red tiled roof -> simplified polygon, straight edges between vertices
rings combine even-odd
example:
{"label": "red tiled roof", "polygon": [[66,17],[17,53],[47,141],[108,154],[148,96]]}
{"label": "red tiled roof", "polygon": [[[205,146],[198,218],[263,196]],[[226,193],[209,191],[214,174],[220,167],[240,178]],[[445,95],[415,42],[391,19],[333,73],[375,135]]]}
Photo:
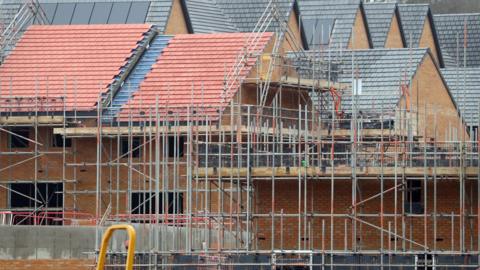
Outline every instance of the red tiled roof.
{"label": "red tiled roof", "polygon": [[256,63],[258,54],[262,53],[274,34],[266,33],[259,37],[259,42],[248,51],[255,52],[256,56],[251,56],[237,78],[236,82],[227,94],[223,94],[225,76],[232,67],[240,53],[245,50],[246,41],[253,34],[241,33],[226,33],[224,34],[207,34],[177,35],[171,39],[168,46],[164,49],[139,89],[123,108],[120,117],[125,117],[130,114],[136,115],[141,111],[153,111],[158,96],[160,112],[172,112],[179,115],[185,115],[188,107],[192,109],[198,108],[199,113],[215,116],[218,110],[222,110],[235,94],[239,87],[238,82],[244,80]]}
{"label": "red tiled roof", "polygon": [[0,95],[4,99],[8,97],[48,97],[43,100],[51,100],[51,97],[65,97],[67,110],[74,108],[85,111],[94,109],[96,103],[100,94],[106,92],[113,79],[130,56],[145,33],[151,26],[146,24],[130,25],[78,25],[44,26],[35,25],[30,27],[0,68]]}

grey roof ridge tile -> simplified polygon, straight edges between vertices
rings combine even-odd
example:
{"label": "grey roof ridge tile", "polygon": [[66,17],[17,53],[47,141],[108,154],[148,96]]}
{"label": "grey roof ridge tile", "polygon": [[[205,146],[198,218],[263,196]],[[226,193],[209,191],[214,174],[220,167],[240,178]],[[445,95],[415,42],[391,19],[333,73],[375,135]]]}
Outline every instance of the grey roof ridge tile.
{"label": "grey roof ridge tile", "polygon": [[445,13],[441,14],[433,14],[435,18],[436,17],[450,17],[467,16],[480,16],[480,13]]}

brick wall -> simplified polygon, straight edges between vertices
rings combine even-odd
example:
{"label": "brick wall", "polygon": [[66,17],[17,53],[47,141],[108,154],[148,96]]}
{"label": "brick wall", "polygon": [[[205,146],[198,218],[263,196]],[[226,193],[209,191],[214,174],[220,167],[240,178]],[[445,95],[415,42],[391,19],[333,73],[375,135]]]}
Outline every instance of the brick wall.
{"label": "brick wall", "polygon": [[[428,138],[435,138],[439,141],[461,140],[462,126],[464,132],[465,138],[468,139],[468,135],[458,115],[458,112],[448,92],[447,87],[443,81],[436,65],[432,57],[426,57],[419,68],[412,81],[411,110],[419,112],[416,116],[418,123],[417,131],[419,136],[424,136]],[[447,132],[453,128],[458,129],[458,133],[457,138],[453,138]]]}
{"label": "brick wall", "polygon": [[[317,249],[330,247],[330,196],[330,181],[309,179],[307,189],[307,213],[323,214],[323,217],[308,217],[306,225],[303,218],[299,221],[297,217],[283,217],[283,230],[281,230],[280,218],[275,218],[275,247],[280,247],[283,235],[283,248],[298,248],[298,228],[300,224],[302,242],[308,242],[306,246]],[[431,248],[436,244],[438,249],[450,249],[453,240],[454,249],[458,250],[460,221],[457,216],[453,221],[448,217],[437,217],[437,236],[433,235],[433,219],[430,215],[426,217],[405,217],[407,227],[404,234],[419,243],[426,243]],[[255,182],[255,205],[254,213],[269,214],[273,209],[278,215],[282,209],[286,215],[298,213],[298,184],[296,180],[284,181],[276,180],[274,204],[272,205],[272,185],[270,181]],[[201,210],[208,204],[212,213],[245,212],[246,200],[245,191],[239,199],[224,194],[222,203],[218,191],[222,189],[229,190],[229,182],[224,182],[220,188],[216,183],[209,181],[207,185],[211,191],[208,195],[208,203],[206,192],[200,192],[192,198],[193,210]],[[437,212],[446,214],[459,213],[458,181],[442,179],[439,175],[438,189]],[[337,249],[352,248],[351,226],[351,219],[343,215],[333,219],[333,247]],[[351,180],[335,179],[335,191],[334,213],[344,215],[350,213],[351,199]],[[366,249],[379,249],[381,236],[379,230],[365,224],[357,224],[359,229],[357,237],[358,245]],[[271,231],[272,219],[268,217],[255,218],[256,241],[259,248],[270,248],[272,239]],[[61,179],[61,161],[53,155],[39,160],[42,178],[52,180]],[[79,211],[95,214],[95,194],[79,194],[75,203],[71,194],[65,197],[66,209],[72,209],[74,204]],[[87,166],[84,170],[77,168],[77,190],[95,190],[95,166]],[[79,146],[75,151],[80,161],[95,162],[94,151],[95,139],[78,139],[73,142]],[[379,216],[380,210],[380,202],[378,198],[368,202],[358,209],[358,212],[374,215],[362,219],[376,226],[382,226]],[[14,169],[3,171],[0,175],[1,180],[14,179],[24,180],[32,179],[32,163],[27,161],[22,170]],[[379,180],[361,180],[360,184],[362,199],[380,193]],[[466,247],[476,249],[477,219],[473,218],[466,223]],[[109,185],[116,186],[116,170],[106,168],[102,171],[103,177],[103,187],[106,191]],[[467,185],[468,197],[465,211],[472,209],[476,213],[476,189]],[[393,192],[385,194],[384,213],[394,213]],[[433,185],[429,179],[427,214],[433,213]],[[144,179],[137,174],[133,174],[132,190],[142,189]],[[181,180],[177,182],[177,188],[186,189],[183,164],[178,170]],[[127,170],[123,165],[120,169],[121,180],[120,189],[126,189]],[[388,223],[394,229],[395,220],[391,217],[383,217],[383,228],[388,230]],[[7,198],[5,190],[0,188],[0,207],[6,207]],[[393,246],[395,238],[384,234],[384,247]],[[12,164],[18,157],[0,157],[1,164]],[[194,190],[205,188],[205,182],[201,180],[197,184],[194,180],[192,184]],[[126,194],[122,193],[119,197],[122,214],[125,204]],[[397,233],[401,235],[401,217],[397,217]],[[110,149],[109,144],[116,145],[115,141],[105,140],[105,149]],[[115,214],[116,194],[112,194],[113,213]],[[73,179],[73,169],[68,168],[67,179]],[[385,190],[393,186],[393,181],[389,180],[385,182]],[[3,150],[6,144],[6,135],[0,140]],[[401,212],[401,198],[397,202],[397,213]],[[75,187],[71,182],[65,189],[72,191]],[[173,184],[173,173],[169,173],[171,187]],[[324,237],[322,237],[322,223],[325,223]],[[300,206],[300,211],[304,211],[304,201]],[[310,235],[304,235],[304,230],[311,231]],[[110,195],[103,193],[106,202]],[[397,248],[402,245],[397,237]],[[73,157],[70,153],[67,157],[70,161]],[[455,238],[450,237],[453,228]],[[422,248],[413,245],[412,249]],[[81,147],[85,145],[91,145],[91,147]],[[110,173],[113,181],[109,181]],[[149,183],[145,181],[147,188]],[[407,242],[407,248],[411,247]]]}
{"label": "brick wall", "polygon": [[365,19],[360,9],[357,12],[353,28],[351,37],[350,38],[348,48],[351,49],[369,49],[370,45],[368,40],[367,27],[366,29]]}
{"label": "brick wall", "polygon": [[[434,57],[434,59],[437,63],[439,62],[438,55],[438,49],[436,46],[432,27],[429,20],[428,21],[428,17],[425,21],[422,33],[422,35],[419,42],[419,48],[430,48]],[[408,38],[407,41],[408,43]]]}
{"label": "brick wall", "polygon": [[[70,180],[76,179],[75,184],[71,181],[65,184],[66,195],[64,202],[65,211],[77,211],[94,215],[95,211],[96,194],[91,192],[96,190],[96,168],[95,164],[96,160],[96,138],[78,138],[73,140],[72,147],[66,149],[66,163],[72,163],[87,164],[83,166],[66,166],[65,171],[65,179]],[[39,142],[43,144],[38,151],[47,151],[51,153],[37,158],[37,179],[41,181],[62,182],[63,159],[61,154],[54,154],[50,152],[61,152],[62,148],[52,148],[52,128],[42,127],[39,130]],[[33,181],[35,177],[35,161],[32,153],[22,155],[0,155],[0,164],[4,167],[24,161],[21,165],[11,167],[0,172],[0,181]],[[112,213],[116,213],[117,197],[116,192],[109,193],[104,191],[117,189],[117,178],[120,190],[127,190],[129,174],[127,166],[104,166],[101,172],[103,196],[108,202],[111,197],[112,205]],[[117,139],[103,139],[104,151],[102,157],[103,162],[117,158]],[[148,190],[150,184],[149,179],[137,173],[131,173],[132,190]],[[184,174],[186,170],[183,164],[177,168],[177,179],[182,179],[176,182],[178,188],[185,188]],[[148,152],[150,147],[147,143],[142,151],[139,158],[133,158],[131,162],[148,162],[150,156]],[[8,190],[3,188],[0,191],[0,209],[8,207]],[[8,152],[8,136],[3,131],[0,135],[0,152]],[[124,213],[126,206],[127,193],[121,193],[118,198],[119,212]],[[174,181],[173,166],[169,166],[169,186],[173,189]],[[28,148],[12,149],[12,151],[19,151],[28,152],[34,151],[34,146],[31,142]],[[137,170],[150,172],[149,166],[133,165]],[[123,157],[118,162],[127,162],[129,157]],[[103,211],[107,208],[108,203],[103,203],[102,207]],[[29,135],[33,140],[34,132],[32,128]],[[79,192],[75,196],[71,193],[75,191]],[[186,161],[184,156],[181,161]],[[83,191],[91,191],[86,193]]]}
{"label": "brick wall", "polygon": [[[274,221],[275,233],[274,248],[294,249],[298,248],[298,229],[300,228],[301,246],[305,243],[307,248],[322,249],[331,249],[330,227],[331,221],[329,216],[331,209],[331,185],[329,181],[308,181],[307,187],[307,221],[305,229],[304,218],[292,217],[287,215],[299,213],[298,194],[298,180],[276,181],[275,188],[275,197],[272,204],[272,183],[260,182],[256,184],[257,198],[257,211],[262,214],[270,214],[272,207],[277,215],[283,210],[285,217],[276,217]],[[427,215],[415,216],[404,216],[406,225],[405,236],[418,243],[432,248],[436,245],[437,249],[447,250],[451,249],[452,241],[455,250],[459,250],[460,234],[460,222],[457,216],[453,221],[453,239],[452,236],[452,221],[450,217],[437,217],[437,234],[435,239],[433,229],[434,220],[432,215],[434,204],[433,193],[434,187],[431,181],[427,184],[427,204],[425,208]],[[437,214],[459,214],[459,190],[458,181],[442,180],[437,183]],[[345,216],[338,216],[333,219],[333,249],[352,249],[352,220]],[[348,180],[335,180],[334,191],[334,215],[347,215],[351,213],[352,198],[351,193],[352,182]],[[357,246],[363,249],[378,250],[381,246],[381,235],[380,230],[368,225],[357,222]],[[382,226],[380,217],[381,203],[379,197],[367,202],[358,207],[358,213],[370,215],[361,219],[375,226]],[[257,242],[260,248],[270,249],[272,238],[271,230],[272,224],[272,217],[255,219],[258,226]],[[360,189],[357,202],[371,197],[380,193],[380,182],[375,180],[361,180],[359,184]],[[477,248],[477,226],[476,219],[466,219],[465,245],[468,250]],[[466,209],[473,209],[473,214],[477,214],[477,206],[476,184],[468,181],[466,188],[468,194]],[[384,215],[395,213],[394,192],[384,193]],[[384,248],[394,248],[395,239],[393,235],[389,238],[387,233],[384,233]],[[388,230],[389,222],[393,232],[395,221],[393,217],[384,216],[383,223],[384,230]],[[397,213],[402,213],[402,205],[401,201],[402,191],[398,188]],[[402,236],[402,217],[400,214],[397,218],[397,234]],[[406,249],[420,250],[424,248],[406,241]],[[384,190],[393,187],[393,181],[389,180],[384,182]],[[304,197],[302,184],[302,198],[299,211],[304,212]],[[397,249],[402,247],[402,240],[397,237]],[[326,215],[318,217],[308,216],[313,213]],[[323,221],[325,225],[324,231],[322,227]],[[303,234],[306,228],[307,234]]]}
{"label": "brick wall", "polygon": [[172,6],[169,17],[165,30],[165,34],[169,35],[180,34],[188,34],[188,30],[186,20],[179,0],[174,0]]}
{"label": "brick wall", "polygon": [[68,260],[0,260],[0,269],[11,270],[48,270],[86,270],[95,269],[91,266],[95,262],[92,260],[78,260],[70,259]]}
{"label": "brick wall", "polygon": [[392,18],[392,20],[390,28],[385,44],[385,48],[404,48],[401,31],[400,32],[400,27],[396,13]]}

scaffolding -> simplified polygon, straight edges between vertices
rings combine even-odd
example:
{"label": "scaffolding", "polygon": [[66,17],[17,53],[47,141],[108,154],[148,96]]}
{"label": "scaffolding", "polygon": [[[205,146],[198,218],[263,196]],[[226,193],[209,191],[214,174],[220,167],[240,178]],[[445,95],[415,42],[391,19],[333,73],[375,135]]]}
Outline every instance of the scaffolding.
{"label": "scaffolding", "polygon": [[[34,24],[47,24],[49,23],[45,13],[40,3],[36,0],[26,0],[20,2],[21,4],[16,14],[12,19],[9,24],[4,26],[0,27],[0,65],[4,59],[14,47],[16,43],[20,38],[23,33],[28,26]],[[2,4],[0,1],[0,8],[4,8]]]}
{"label": "scaffolding", "polygon": [[[352,86],[332,81],[338,72],[335,61],[316,61],[300,51],[297,56],[313,63],[311,67],[301,66],[280,54],[280,39],[294,40],[284,23],[268,62],[257,61],[257,73],[243,82],[238,82],[240,74],[259,36],[246,41],[235,65],[225,72],[224,97],[230,96],[236,87],[256,89],[257,104],[243,104],[238,97],[215,108],[199,105],[161,107],[157,104],[151,107],[129,108],[128,113],[113,119],[102,114],[111,106],[100,95],[95,112],[81,112],[67,110],[64,97],[14,97],[7,88],[0,92],[0,142],[19,138],[31,145],[20,150],[10,145],[1,151],[0,186],[10,198],[14,193],[34,203],[27,209],[17,209],[7,204],[0,214],[1,225],[53,225],[70,226],[93,225],[97,226],[96,249],[104,226],[118,223],[138,223],[152,225],[150,240],[135,256],[136,269],[307,269],[356,268],[433,269],[478,268],[480,264],[480,199],[480,156],[478,134],[467,134],[461,118],[444,130],[438,130],[437,112],[443,109],[433,106],[422,108],[398,107],[393,110],[382,106],[360,113],[356,110]],[[256,29],[258,34],[264,33],[276,15],[275,1],[271,1]],[[109,269],[120,268],[126,259],[126,251],[109,252]],[[38,186],[44,183],[61,183],[62,188],[45,197]],[[433,134],[421,129],[415,116],[417,111],[423,111],[424,122],[433,126]],[[22,193],[11,184],[32,183],[35,191]],[[291,107],[286,92],[298,94],[298,100]],[[312,78],[301,78],[299,69],[311,69]],[[342,97],[350,97],[353,106],[342,108]],[[53,197],[62,199],[58,207],[51,207],[49,200]],[[17,132],[18,128],[29,128],[30,134],[25,136]],[[281,70],[281,76],[275,81],[272,76],[274,70]],[[399,96],[406,95],[409,90],[401,86]],[[57,135],[60,139],[53,147],[50,143]],[[25,173],[18,172],[18,168],[29,168]],[[197,94],[203,89],[191,89]],[[219,112],[213,116],[205,112]]]}

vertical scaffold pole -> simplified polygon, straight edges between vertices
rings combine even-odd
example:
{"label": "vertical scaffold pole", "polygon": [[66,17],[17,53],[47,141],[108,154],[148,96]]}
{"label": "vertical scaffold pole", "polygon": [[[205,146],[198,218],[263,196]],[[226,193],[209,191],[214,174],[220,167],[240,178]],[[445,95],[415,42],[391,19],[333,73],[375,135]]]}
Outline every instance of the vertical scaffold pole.
{"label": "vertical scaffold pole", "polygon": [[100,239],[100,223],[99,225],[101,215],[102,215],[101,211],[102,193],[101,194],[102,188],[102,184],[101,180],[102,174],[101,175],[102,165],[102,159],[101,155],[102,143],[102,100],[100,95],[97,101],[97,131],[96,138],[97,136],[96,160],[96,216],[95,214],[96,222],[96,235],[95,248],[99,247]]}
{"label": "vertical scaffold pole", "polygon": [[160,216],[160,126],[159,103],[159,98],[157,94],[155,104],[155,162],[155,226],[156,233],[155,236],[155,249],[158,251],[160,248],[160,240],[164,240],[160,238],[159,226]]}
{"label": "vertical scaffold pole", "polygon": [[251,213],[250,210],[251,204],[250,199],[251,193],[250,195],[251,183],[250,163],[251,147],[251,106],[248,106],[247,117],[247,161],[246,165],[247,169],[247,196],[246,201],[247,199],[246,214],[246,236],[247,234],[246,249],[248,251],[250,251],[250,242],[251,238],[250,233],[250,217]]}

